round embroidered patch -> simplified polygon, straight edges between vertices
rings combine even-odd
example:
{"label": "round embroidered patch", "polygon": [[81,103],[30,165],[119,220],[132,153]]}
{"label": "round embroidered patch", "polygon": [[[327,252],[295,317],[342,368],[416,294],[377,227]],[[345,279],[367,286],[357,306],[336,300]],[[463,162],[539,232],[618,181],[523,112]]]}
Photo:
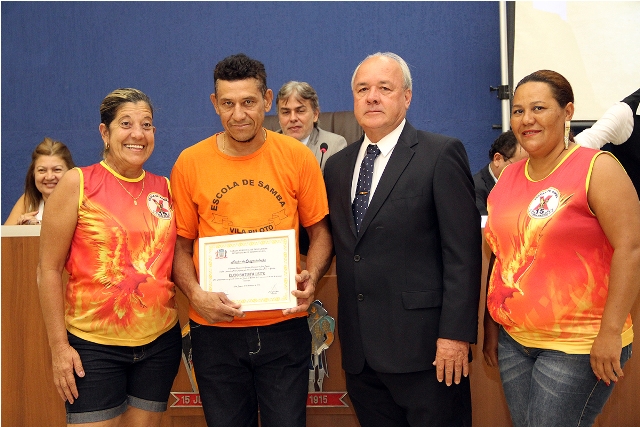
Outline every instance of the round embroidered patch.
{"label": "round embroidered patch", "polygon": [[171,207],[167,198],[157,193],[153,192],[147,196],[147,206],[150,212],[155,216],[160,219],[169,220],[172,216],[172,212]]}
{"label": "round embroidered patch", "polygon": [[555,188],[551,187],[538,193],[530,203],[528,209],[528,214],[531,218],[538,219],[542,219],[550,217],[555,212],[558,207],[560,196],[560,192]]}

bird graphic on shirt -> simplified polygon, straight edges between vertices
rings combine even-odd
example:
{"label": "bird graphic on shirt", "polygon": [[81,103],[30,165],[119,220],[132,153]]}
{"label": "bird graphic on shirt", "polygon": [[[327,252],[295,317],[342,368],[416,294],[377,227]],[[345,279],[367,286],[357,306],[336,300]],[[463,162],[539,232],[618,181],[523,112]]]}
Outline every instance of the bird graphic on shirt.
{"label": "bird graphic on shirt", "polygon": [[144,293],[140,290],[140,286],[154,277],[152,266],[160,255],[169,232],[168,221],[159,221],[151,215],[143,220],[147,229],[139,232],[139,243],[134,247],[131,234],[115,217],[100,206],[88,200],[84,200],[90,206],[81,220],[86,224],[87,236],[96,256],[96,270],[93,276],[94,280],[104,286],[103,290],[88,297],[98,308],[94,313],[95,321],[125,327],[131,325],[137,316],[142,315],[145,308]]}
{"label": "bird graphic on shirt", "polygon": [[554,195],[549,195],[545,197],[543,196],[540,197],[539,204],[535,207],[532,209],[535,211],[542,209],[546,210],[550,209],[548,207],[548,202],[553,196]]}
{"label": "bird graphic on shirt", "polygon": [[[508,306],[508,300],[516,294],[525,294],[520,285],[523,278],[533,263],[538,253],[538,243],[543,234],[545,229],[560,210],[566,206],[572,195],[568,195],[560,198],[558,206],[553,215],[544,219],[533,218],[524,212],[518,217],[518,233],[511,236],[511,247],[507,250],[513,254],[498,268],[494,267],[491,273],[487,302],[490,307],[498,308],[497,312],[500,319],[495,319],[503,324],[515,324],[510,315],[511,311]],[[541,198],[536,209],[543,207],[549,201],[550,197]],[[502,259],[503,257],[499,250],[495,254],[497,259]],[[488,236],[489,240],[498,241],[494,236]],[[494,280],[494,275],[501,275],[500,280]],[[491,246],[496,247],[495,243]]]}

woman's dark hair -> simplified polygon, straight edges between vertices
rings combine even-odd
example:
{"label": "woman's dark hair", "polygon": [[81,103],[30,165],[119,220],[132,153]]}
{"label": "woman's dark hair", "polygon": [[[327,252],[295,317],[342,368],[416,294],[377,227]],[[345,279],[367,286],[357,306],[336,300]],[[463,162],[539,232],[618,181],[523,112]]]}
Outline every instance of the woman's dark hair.
{"label": "woman's dark hair", "polygon": [[[140,90],[132,88],[119,88],[108,94],[103,100],[100,106],[101,123],[105,124],[108,128],[111,123],[115,118],[118,111],[121,106],[126,103],[132,103],[143,102],[147,104],[151,112],[151,116],[153,117],[153,106],[149,97]],[[101,157],[105,158],[108,148],[104,147]]]}
{"label": "woman's dark hair", "polygon": [[56,156],[61,158],[69,170],[76,166],[73,161],[71,153],[67,146],[61,142],[45,137],[43,141],[37,145],[31,156],[32,159],[25,178],[24,202],[25,206],[25,212],[31,212],[37,210],[42,199],[42,195],[35,185],[35,165],[37,160],[42,156]]}
{"label": "woman's dark hair", "polygon": [[153,115],[153,106],[148,96],[138,89],[130,88],[119,88],[108,94],[103,100],[100,106],[100,111],[101,123],[102,123],[109,127],[110,123],[114,120],[118,110],[122,104],[129,103],[145,102],[150,107],[152,117]]}
{"label": "woman's dark hair", "polygon": [[539,70],[521,79],[514,92],[515,93],[520,85],[529,82],[540,82],[548,84],[550,87],[554,98],[563,109],[569,102],[574,102],[574,95],[570,84],[565,77],[555,71],[547,70]]}

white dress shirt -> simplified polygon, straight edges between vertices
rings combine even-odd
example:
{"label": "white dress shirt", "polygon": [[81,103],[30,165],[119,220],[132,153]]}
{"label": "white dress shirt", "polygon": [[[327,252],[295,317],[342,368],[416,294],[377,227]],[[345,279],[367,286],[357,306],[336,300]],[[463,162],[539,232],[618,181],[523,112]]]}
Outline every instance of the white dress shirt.
{"label": "white dress shirt", "polygon": [[[406,120],[404,119],[399,126],[376,143],[381,153],[377,157],[374,162],[374,167],[369,199],[370,204],[380,179],[403,130]],[[359,150],[353,174],[351,192],[351,201],[354,201],[361,164],[365,156],[368,145],[372,143],[365,133],[364,140]]]}

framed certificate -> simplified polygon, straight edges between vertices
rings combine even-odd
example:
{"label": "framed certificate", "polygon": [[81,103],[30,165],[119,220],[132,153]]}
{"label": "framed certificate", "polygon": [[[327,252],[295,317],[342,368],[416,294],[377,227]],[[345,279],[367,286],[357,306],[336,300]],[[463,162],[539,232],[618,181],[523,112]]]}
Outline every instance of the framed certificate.
{"label": "framed certificate", "polygon": [[291,293],[296,287],[296,253],[295,230],[284,230],[199,238],[199,261],[200,285],[205,291],[225,293],[229,299],[240,304],[243,311],[269,310],[291,308],[297,306],[297,299]]}

